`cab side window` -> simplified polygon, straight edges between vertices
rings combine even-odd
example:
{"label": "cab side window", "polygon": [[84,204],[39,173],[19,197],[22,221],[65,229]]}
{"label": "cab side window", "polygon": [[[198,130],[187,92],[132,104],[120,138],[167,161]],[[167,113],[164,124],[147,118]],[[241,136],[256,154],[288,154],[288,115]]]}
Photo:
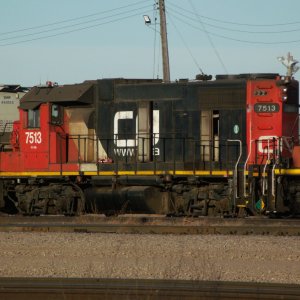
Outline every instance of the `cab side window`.
{"label": "cab side window", "polygon": [[51,124],[57,125],[61,125],[63,122],[63,111],[61,106],[54,104],[52,104],[51,109]]}
{"label": "cab side window", "polygon": [[37,109],[29,109],[27,115],[27,127],[30,128],[39,128],[40,126],[40,112],[39,108]]}

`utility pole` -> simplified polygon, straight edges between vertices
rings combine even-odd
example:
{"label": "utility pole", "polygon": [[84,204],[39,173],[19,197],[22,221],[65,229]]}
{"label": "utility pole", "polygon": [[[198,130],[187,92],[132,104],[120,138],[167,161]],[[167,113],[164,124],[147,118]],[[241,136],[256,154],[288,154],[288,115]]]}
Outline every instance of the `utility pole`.
{"label": "utility pole", "polygon": [[169,59],[168,48],[167,33],[166,24],[165,5],[164,0],[159,0],[160,21],[160,29],[161,39],[162,51],[163,71],[163,80],[165,83],[170,82],[170,76]]}

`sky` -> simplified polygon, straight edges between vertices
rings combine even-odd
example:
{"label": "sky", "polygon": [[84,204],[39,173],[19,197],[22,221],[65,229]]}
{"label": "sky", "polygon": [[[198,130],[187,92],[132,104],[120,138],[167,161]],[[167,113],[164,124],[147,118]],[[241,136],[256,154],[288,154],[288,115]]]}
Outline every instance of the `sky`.
{"label": "sky", "polygon": [[[81,83],[85,80],[108,78],[162,78],[162,70],[159,25],[159,16],[155,0],[8,0],[0,0],[1,13],[0,24],[0,84],[20,84],[24,86],[32,86],[44,83],[49,80],[61,84]],[[201,72],[212,75],[223,74],[258,73],[279,73],[284,75],[287,69],[276,59],[290,52],[295,58],[300,60],[300,0],[254,0],[250,1],[236,0],[165,0],[169,51],[171,80],[186,78],[193,79]],[[145,25],[143,15],[148,15],[151,19],[151,25]],[[295,76],[299,81],[300,71]]]}

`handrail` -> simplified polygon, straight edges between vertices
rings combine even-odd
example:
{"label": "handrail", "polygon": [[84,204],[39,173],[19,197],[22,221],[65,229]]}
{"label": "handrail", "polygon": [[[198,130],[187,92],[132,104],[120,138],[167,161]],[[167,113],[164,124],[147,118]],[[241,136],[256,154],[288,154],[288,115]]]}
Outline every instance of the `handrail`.
{"label": "handrail", "polygon": [[247,164],[249,160],[252,153],[252,143],[256,141],[255,140],[251,140],[250,143],[249,148],[249,152],[244,165],[244,197],[245,197],[249,196],[250,195],[246,193],[246,174]]}
{"label": "handrail", "polygon": [[4,126],[3,130],[0,134],[0,136],[4,136],[5,133],[11,133],[8,131],[6,131],[6,127],[10,126],[8,125],[13,125],[13,122],[6,122]]}
{"label": "handrail", "polygon": [[270,161],[270,139],[268,139],[267,142],[267,159],[263,169],[263,179],[262,194],[265,195],[266,187],[266,174],[265,174],[267,166]]}
{"label": "handrail", "polygon": [[235,197],[234,198],[234,207],[236,206],[236,202],[235,200],[239,198],[238,196],[237,185],[237,177],[238,169],[238,165],[242,156],[242,141],[237,139],[229,139],[226,141],[231,142],[238,142],[240,147],[239,146],[240,150],[240,153],[235,165],[234,178]]}
{"label": "handrail", "polygon": [[277,146],[278,150],[277,148],[278,157],[276,159],[276,153],[275,151],[274,163],[272,169],[271,180],[272,178],[272,186],[271,188],[272,192],[272,196],[275,197],[275,169],[278,162],[279,161],[279,157],[281,144],[282,137],[280,138],[278,138]]}
{"label": "handrail", "polygon": [[[108,157],[110,162],[115,164],[117,174],[119,168],[133,168],[125,163],[136,163],[135,170],[144,167],[136,164],[143,163],[155,163],[155,169],[159,164],[160,168],[170,168],[174,171],[180,167],[185,168],[191,167],[195,175],[199,167],[209,171],[214,171],[213,149],[218,149],[221,157],[223,148],[225,151],[225,139],[219,140],[219,144],[212,148],[212,143],[208,143],[209,139],[199,139],[191,137],[172,137],[160,135],[159,144],[157,143],[153,146],[154,135],[150,134],[143,137],[141,136],[137,139],[128,135],[128,142],[126,137],[121,136],[123,142],[122,147],[118,147],[114,142],[115,138],[97,136],[95,133],[93,136],[86,134],[72,134],[67,136],[76,148],[69,148],[69,150],[77,149],[75,154],[74,150],[70,155],[68,162],[75,162],[80,164],[88,162],[94,162],[97,164],[97,171],[101,172],[101,166],[96,163]],[[230,170],[233,170],[236,163],[237,156],[240,156],[238,162],[241,163],[242,154],[245,150],[243,145],[230,145],[237,150],[236,155],[232,161],[232,155],[230,149],[228,149],[231,162]],[[87,161],[86,151],[88,146],[85,144],[90,140],[94,140],[94,148],[93,157],[90,155]],[[218,158],[216,161],[219,168],[223,170],[229,166]],[[160,151],[155,155],[152,148],[159,147]],[[151,166],[145,164],[145,169]],[[64,139],[64,134],[61,134],[61,138]],[[241,139],[236,141],[241,144]],[[146,147],[149,143],[150,148]],[[132,145],[129,144],[132,140]]]}

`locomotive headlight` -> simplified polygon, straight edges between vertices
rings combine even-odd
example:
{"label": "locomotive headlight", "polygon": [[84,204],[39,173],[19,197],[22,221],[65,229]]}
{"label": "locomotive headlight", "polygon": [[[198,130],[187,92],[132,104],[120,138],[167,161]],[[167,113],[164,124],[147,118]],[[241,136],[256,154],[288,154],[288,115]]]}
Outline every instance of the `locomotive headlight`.
{"label": "locomotive headlight", "polygon": [[288,90],[288,89],[285,85],[284,88],[283,86],[281,90],[282,92],[281,100],[284,102],[288,100],[288,94],[287,96]]}

